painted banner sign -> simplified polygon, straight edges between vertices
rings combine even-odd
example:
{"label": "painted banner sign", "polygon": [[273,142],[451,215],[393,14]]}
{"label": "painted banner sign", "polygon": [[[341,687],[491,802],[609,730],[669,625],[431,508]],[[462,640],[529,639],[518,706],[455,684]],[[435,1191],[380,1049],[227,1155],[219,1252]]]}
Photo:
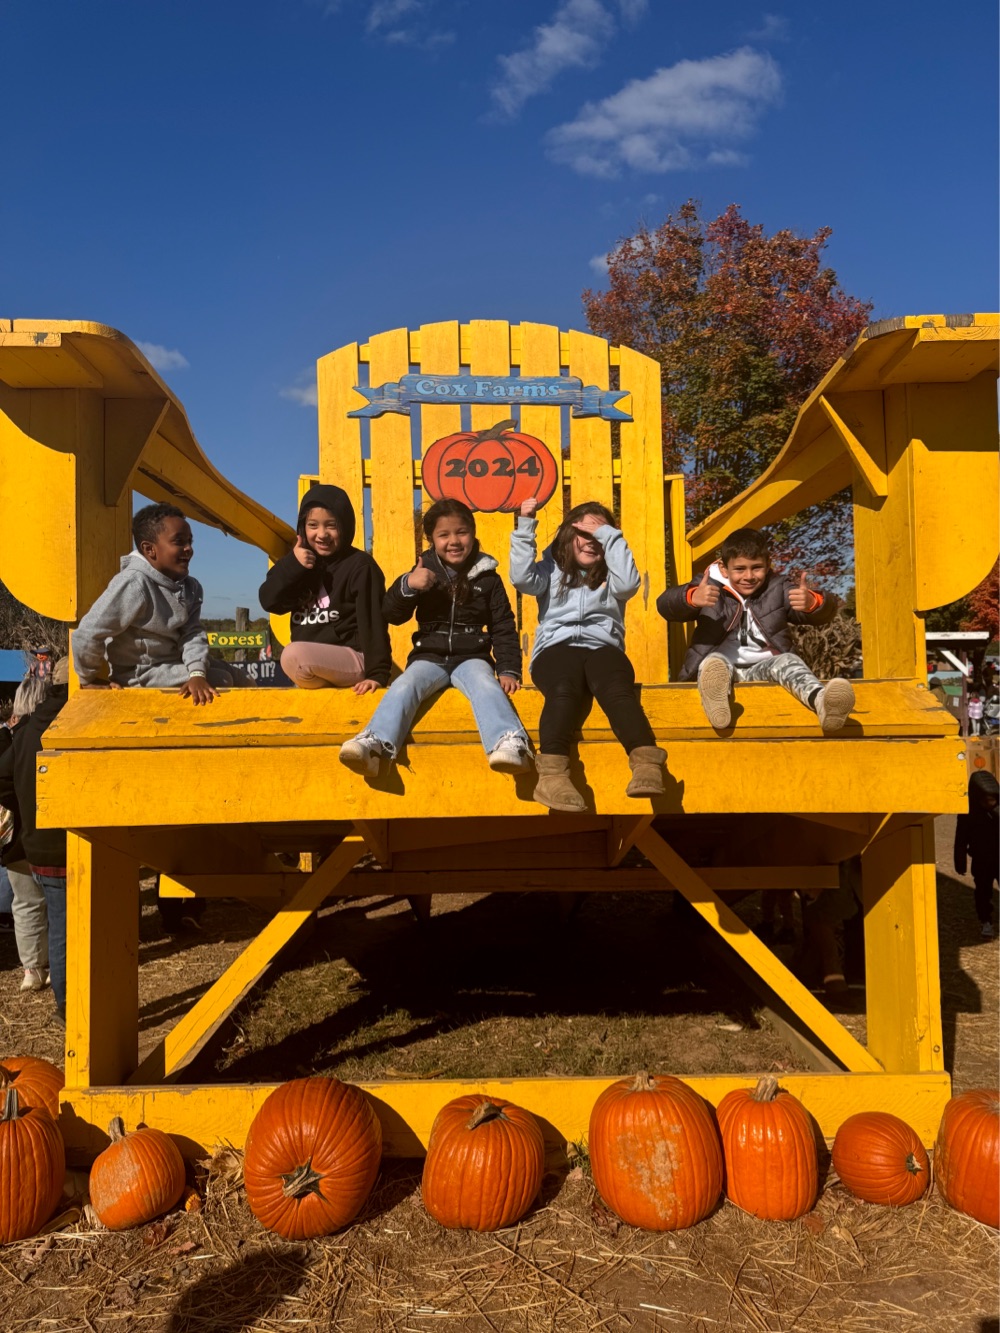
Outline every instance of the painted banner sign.
{"label": "painted banner sign", "polygon": [[570,406],[574,417],[599,417],[615,421],[632,421],[632,416],[616,407],[617,402],[628,395],[627,391],[605,390],[593,385],[585,386],[578,377],[539,377],[407,374],[397,381],[374,387],[355,386],[355,390],[368,400],[365,406],[348,413],[348,417],[376,417],[388,412],[410,414],[411,404],[462,405],[527,405]]}
{"label": "painted banner sign", "polygon": [[210,631],[207,635],[209,646],[219,648],[263,648],[267,646],[269,633],[265,630],[257,631],[228,631],[218,632]]}

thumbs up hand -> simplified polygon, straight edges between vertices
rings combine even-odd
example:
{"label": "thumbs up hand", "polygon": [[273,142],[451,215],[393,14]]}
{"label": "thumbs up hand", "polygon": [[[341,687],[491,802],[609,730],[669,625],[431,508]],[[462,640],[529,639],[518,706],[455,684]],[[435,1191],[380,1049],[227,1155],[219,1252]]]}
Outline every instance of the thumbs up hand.
{"label": "thumbs up hand", "polygon": [[313,568],[316,563],[316,555],[308,545],[300,533],[297,533],[295,545],[293,551],[295,557],[302,566],[307,569]]}
{"label": "thumbs up hand", "polygon": [[790,608],[795,611],[804,612],[812,610],[815,598],[813,593],[808,587],[807,574],[802,572],[797,583],[789,589],[788,599]]}
{"label": "thumbs up hand", "polygon": [[422,555],[417,560],[415,567],[407,576],[407,583],[410,590],[416,592],[424,591],[434,586],[437,581],[437,577],[433,570],[424,567]]}
{"label": "thumbs up hand", "polygon": [[718,603],[722,591],[717,584],[710,582],[708,569],[702,575],[701,581],[691,594],[690,600],[692,605],[699,607],[705,607],[712,606]]}

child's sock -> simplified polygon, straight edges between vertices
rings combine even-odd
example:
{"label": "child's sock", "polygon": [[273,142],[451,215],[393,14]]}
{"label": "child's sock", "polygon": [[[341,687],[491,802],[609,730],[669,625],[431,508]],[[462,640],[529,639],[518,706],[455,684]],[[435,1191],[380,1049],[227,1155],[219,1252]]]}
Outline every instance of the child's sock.
{"label": "child's sock", "polygon": [[822,692],[822,686],[818,686],[808,695],[808,707],[815,712],[816,710],[816,702],[819,696]]}

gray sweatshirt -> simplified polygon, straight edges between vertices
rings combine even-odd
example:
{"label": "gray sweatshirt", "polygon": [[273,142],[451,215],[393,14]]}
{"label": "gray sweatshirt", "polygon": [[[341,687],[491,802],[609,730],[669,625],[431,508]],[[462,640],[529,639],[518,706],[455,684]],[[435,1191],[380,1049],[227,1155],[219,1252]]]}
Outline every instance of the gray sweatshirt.
{"label": "gray sweatshirt", "polygon": [[112,680],[122,685],[168,688],[185,685],[192,672],[207,673],[209,660],[208,638],[199,618],[204,594],[200,582],[189,576],[177,581],[158,571],[139,553],[135,551],[122,558],[120,572],[113,577],[107,588],[81,620],[72,637],[74,664],[82,685],[96,681],[106,658],[110,664]]}

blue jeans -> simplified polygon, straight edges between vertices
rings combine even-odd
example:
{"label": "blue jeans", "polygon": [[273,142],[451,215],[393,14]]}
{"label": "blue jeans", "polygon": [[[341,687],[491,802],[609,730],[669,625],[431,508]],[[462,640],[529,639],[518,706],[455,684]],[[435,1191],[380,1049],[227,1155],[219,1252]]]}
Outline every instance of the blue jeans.
{"label": "blue jeans", "polygon": [[388,756],[394,760],[421,704],[452,684],[470,701],[485,751],[488,755],[505,739],[513,739],[529,749],[528,737],[498,679],[491,664],[481,659],[469,658],[448,666],[424,660],[414,662],[392,683],[359,739],[377,741]]}
{"label": "blue jeans", "polygon": [[13,891],[10,881],[7,874],[6,868],[0,865],[0,915],[12,915]]}
{"label": "blue jeans", "polygon": [[48,919],[48,964],[51,987],[59,1015],[65,1017],[66,993],[66,877],[42,875],[32,871],[32,877],[44,894]]}

